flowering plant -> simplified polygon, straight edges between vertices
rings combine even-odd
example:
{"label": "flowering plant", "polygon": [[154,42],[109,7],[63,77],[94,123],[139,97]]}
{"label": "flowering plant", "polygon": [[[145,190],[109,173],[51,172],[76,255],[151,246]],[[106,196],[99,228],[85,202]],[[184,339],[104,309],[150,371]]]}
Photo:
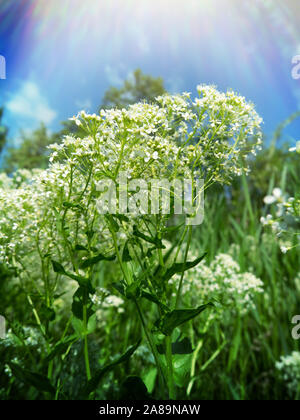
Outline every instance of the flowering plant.
{"label": "flowering plant", "polygon": [[[84,397],[92,397],[104,372],[130,357],[138,347],[139,341],[128,349],[119,359],[97,371],[91,369],[87,337],[92,333],[91,324],[100,308],[104,309],[110,304],[119,308],[131,300],[135,308],[154,358],[162,389],[167,389],[169,398],[174,399],[176,395],[174,380],[172,335],[175,329],[197,316],[211,305],[207,293],[199,293],[200,304],[193,308],[180,308],[184,287],[184,273],[200,264],[205,255],[188,259],[193,230],[192,226],[183,226],[179,216],[161,211],[154,215],[140,210],[136,214],[99,211],[99,198],[104,191],[99,191],[99,183],[108,180],[116,186],[116,199],[119,205],[121,190],[118,183],[120,175],[126,173],[130,180],[143,179],[146,185],[150,178],[172,180],[189,178],[191,182],[191,200],[196,201],[195,184],[203,178],[203,191],[215,183],[229,183],[232,177],[248,171],[247,156],[254,153],[261,142],[260,119],[253,106],[231,91],[220,93],[214,86],[197,86],[199,97],[192,101],[190,94],[157,97],[156,104],[137,103],[121,110],[114,109],[102,110],[99,115],[89,115],[82,111],[73,119],[85,134],[84,139],[70,135],[64,137],[61,144],[52,144],[49,169],[43,171],[17,172],[13,179],[2,177],[0,181],[0,257],[2,262],[14,269],[27,294],[28,301],[47,345],[48,374],[45,380],[44,391],[57,396],[64,392],[59,375],[54,369],[54,362],[59,355],[60,364],[75,340],[82,339],[86,373],[86,381],[81,390]],[[64,336],[55,342],[53,334],[57,295],[65,292],[71,293],[71,313]],[[243,288],[236,297],[243,302],[249,300],[249,280],[254,289],[260,287],[259,281],[250,275],[242,275],[234,268],[235,277],[221,293],[228,294],[238,285]],[[209,269],[212,273],[211,281],[203,277],[202,292],[220,282],[217,274],[223,257],[221,255]],[[113,265],[115,269],[112,281],[99,282],[99,266]],[[155,319],[148,318],[143,307],[150,304],[156,306]],[[157,350],[157,336],[164,337],[164,355]],[[24,377],[18,365],[10,364],[11,373]],[[71,322],[76,332],[75,336],[66,337]],[[172,246],[166,249],[165,239],[173,238]],[[129,191],[129,201],[136,197],[137,191]],[[110,289],[103,293],[103,286]]]}
{"label": "flowering plant", "polygon": [[[261,223],[265,226],[270,226],[272,230],[280,239],[281,243],[280,247],[282,252],[285,253],[293,247],[299,246],[299,235],[300,233],[298,229],[300,221],[300,198],[296,196],[287,198],[287,196],[283,194],[280,188],[274,188],[271,195],[267,195],[264,199],[266,205],[276,204],[277,209],[276,210],[275,217],[270,213],[265,217],[261,217]],[[300,142],[297,142],[296,147],[290,148],[290,151],[300,153]]]}

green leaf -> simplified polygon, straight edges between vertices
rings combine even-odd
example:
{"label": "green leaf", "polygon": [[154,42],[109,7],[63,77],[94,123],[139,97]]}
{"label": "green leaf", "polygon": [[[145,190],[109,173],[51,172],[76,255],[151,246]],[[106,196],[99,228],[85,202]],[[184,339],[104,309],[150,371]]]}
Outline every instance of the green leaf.
{"label": "green leaf", "polygon": [[190,354],[177,354],[173,356],[173,365],[174,381],[177,386],[181,388],[183,383],[187,383],[190,373],[190,368],[192,359],[192,355]]}
{"label": "green leaf", "polygon": [[178,326],[194,318],[206,309],[206,308],[214,306],[211,302],[200,306],[195,309],[184,309],[174,310],[166,314],[162,317],[156,321],[155,326],[164,334],[168,336],[172,334],[173,330]]}
{"label": "green leaf", "polygon": [[[186,337],[180,341],[175,341],[177,342],[172,343],[172,354],[189,354],[193,353],[193,349],[189,338],[187,337]],[[157,345],[157,349],[160,354],[165,354],[166,351],[165,344],[159,344],[161,345]]]}
{"label": "green leaf", "polygon": [[82,339],[84,337],[85,331],[85,327],[82,320],[81,320],[75,316],[73,316],[71,322],[75,332],[78,338]]}
{"label": "green leaf", "polygon": [[92,288],[90,284],[90,280],[88,278],[81,276],[76,275],[69,272],[65,272],[65,275],[74,280],[78,282],[79,285],[83,287],[87,287],[90,291],[90,293],[93,293]]}
{"label": "green leaf", "polygon": [[176,231],[180,229],[185,223],[186,222],[182,222],[181,224],[174,226],[166,227],[162,229],[162,231],[167,233]]}
{"label": "green leaf", "polygon": [[118,283],[114,282],[113,284],[112,282],[112,287],[118,291],[122,296],[125,296],[125,288],[123,284],[122,283]]}
{"label": "green leaf", "polygon": [[159,300],[156,296],[151,293],[148,292],[144,290],[142,290],[141,293],[141,297],[142,297],[158,305],[160,309],[164,312],[168,312],[169,310],[169,308],[164,304],[160,301]]}
{"label": "green leaf", "polygon": [[116,214],[112,216],[118,219],[118,220],[122,222],[126,222],[128,223],[130,221],[128,217],[124,215],[120,214]]}
{"label": "green leaf", "polygon": [[54,300],[58,299],[62,296],[66,294],[68,292],[61,292],[63,293],[54,294],[53,296]]}
{"label": "green leaf", "polygon": [[96,232],[92,229],[88,230],[86,230],[85,233],[87,236],[89,240],[91,240],[95,233]]}
{"label": "green leaf", "polygon": [[76,251],[88,251],[88,248],[82,245],[78,244],[77,243],[74,249]]}
{"label": "green leaf", "polygon": [[111,227],[114,232],[118,232],[119,230],[119,225],[117,221],[116,221],[112,215],[105,215],[105,217],[108,221]]}
{"label": "green leaf", "polygon": [[89,318],[88,320],[87,329],[87,333],[90,334],[94,333],[97,327],[97,318],[96,313],[92,313]]}
{"label": "green leaf", "polygon": [[162,243],[161,239],[160,239],[157,237],[153,237],[146,235],[138,230],[136,226],[137,225],[134,225],[133,230],[133,235],[142,239],[149,243],[153,244],[155,245],[157,249],[165,249],[165,247]]}
{"label": "green leaf", "polygon": [[64,268],[61,264],[56,261],[52,260],[53,269],[56,273],[68,276],[70,278],[78,282],[80,286],[84,286],[89,287],[89,279],[82,276],[79,276],[69,272],[64,269]]}
{"label": "green leaf", "polygon": [[174,275],[189,270],[189,269],[194,267],[200,263],[205,257],[207,253],[205,253],[200,257],[194,260],[194,261],[182,263],[175,263],[169,268],[167,270],[162,277],[163,281],[167,281]]}
{"label": "green leaf", "polygon": [[125,296],[126,294],[127,299],[134,299],[139,298],[141,294],[140,283],[139,281],[135,281],[126,287]]}
{"label": "green leaf", "polygon": [[65,270],[64,267],[58,262],[53,260],[51,261],[52,263],[53,269],[55,273],[61,274],[65,274]]}
{"label": "green leaf", "polygon": [[233,364],[237,359],[238,354],[242,339],[242,331],[240,322],[238,320],[238,323],[234,337],[231,344],[229,355],[228,365],[227,366],[228,370],[230,370],[230,369]]}
{"label": "green leaf", "polygon": [[172,343],[172,354],[189,354],[193,353],[194,349],[192,347],[190,339],[187,337],[186,337],[181,340],[174,343]]}
{"label": "green leaf", "polygon": [[141,342],[141,340],[139,340],[136,344],[128,348],[128,350],[121,356],[111,363],[99,369],[95,372],[95,374],[91,380],[89,380],[86,386],[83,391],[83,395],[87,396],[88,395],[97,388],[99,383],[103,376],[115,366],[128,360],[133,354],[139,346]]}
{"label": "green leaf", "polygon": [[87,306],[87,319],[95,312],[92,308],[93,304],[89,298],[89,290],[85,287],[80,286],[77,290],[73,296],[72,308],[72,312],[75,317],[81,320],[83,320],[83,307],[85,303]]}
{"label": "green leaf", "polygon": [[45,304],[43,303],[41,306],[39,313],[41,318],[45,319],[47,321],[52,321],[55,319],[56,315],[54,309],[49,307]]}
{"label": "green leaf", "polygon": [[126,378],[124,382],[122,383],[119,396],[119,400],[149,400],[149,397],[147,389],[143,381],[140,377],[136,376],[131,376]]}
{"label": "green leaf", "polygon": [[152,393],[154,389],[157,376],[157,368],[155,367],[151,367],[147,372],[142,375],[142,379],[147,389],[150,394]]}
{"label": "green leaf", "polygon": [[122,261],[124,262],[128,262],[132,260],[132,259],[129,252],[128,245],[128,240],[127,240],[124,246],[122,256]]}
{"label": "green leaf", "polygon": [[110,261],[114,260],[116,256],[114,255],[110,256],[106,256],[100,253],[100,254],[91,258],[84,260],[80,265],[81,268],[84,269],[96,264],[101,261],[103,260]]}
{"label": "green leaf", "polygon": [[65,201],[64,203],[63,201],[63,206],[66,208],[70,208],[83,210],[83,208],[80,204],[76,203],[72,203],[72,202]]}
{"label": "green leaf", "polygon": [[59,341],[56,344],[52,350],[45,359],[46,363],[48,363],[57,356],[63,355],[68,349],[68,348],[72,346],[73,343],[77,340],[77,336],[74,334],[69,337]]}
{"label": "green leaf", "polygon": [[39,391],[50,392],[48,393],[55,394],[55,389],[50,382],[48,378],[40,374],[26,370],[21,367],[17,364],[13,362],[8,363],[11,369],[14,376],[19,380],[34,387]]}

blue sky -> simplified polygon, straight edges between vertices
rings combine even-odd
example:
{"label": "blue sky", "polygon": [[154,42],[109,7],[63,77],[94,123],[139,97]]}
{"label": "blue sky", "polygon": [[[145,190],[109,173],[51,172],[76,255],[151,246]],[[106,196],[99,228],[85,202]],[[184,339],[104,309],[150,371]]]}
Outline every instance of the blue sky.
{"label": "blue sky", "polygon": [[[213,83],[223,91],[230,87],[255,103],[258,111],[264,119],[264,130],[269,137],[279,122],[300,108],[300,80],[292,79],[292,57],[300,53],[300,14],[298,2],[294,0],[253,0],[249,1],[231,0],[87,0],[83,2],[78,0],[46,0],[2,0],[0,6],[0,54],[6,59],[6,80],[0,80],[0,105],[5,106],[5,123],[9,126],[11,141],[17,144],[19,129],[33,130],[42,120],[52,132],[60,128],[60,122],[72,116],[79,110],[95,111],[100,103],[106,88],[111,85],[118,86],[135,68],[140,68],[146,73],[163,77],[167,89],[172,92],[190,91],[194,93],[197,83]],[[285,139],[293,142],[299,139],[300,119],[285,130]]]}

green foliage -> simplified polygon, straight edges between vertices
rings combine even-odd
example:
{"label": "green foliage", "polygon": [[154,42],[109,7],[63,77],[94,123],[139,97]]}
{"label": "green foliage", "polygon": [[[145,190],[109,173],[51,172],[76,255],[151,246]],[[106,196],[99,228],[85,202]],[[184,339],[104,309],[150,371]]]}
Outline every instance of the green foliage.
{"label": "green foliage", "polygon": [[136,69],[131,77],[124,81],[123,85],[119,88],[111,87],[106,91],[100,108],[125,108],[132,104],[143,101],[145,101],[149,103],[154,102],[156,97],[166,93],[163,80],[161,77],[155,78],[149,75],[144,74],[140,69]]}
{"label": "green foliage", "polygon": [[185,309],[175,310],[171,311],[166,314],[160,319],[156,321],[155,326],[164,334],[168,336],[172,334],[173,330],[177,327],[194,318],[210,306],[214,306],[210,303],[202,305],[197,308],[193,309]]}
{"label": "green foliage", "polygon": [[122,383],[120,392],[119,396],[120,400],[144,400],[144,401],[149,399],[149,395],[146,387],[142,379],[137,376],[130,376]]}
{"label": "green foliage", "polygon": [[181,273],[194,267],[200,263],[205,257],[206,253],[201,256],[202,257],[197,258],[193,261],[187,261],[183,263],[174,263],[171,267],[167,269],[167,271],[163,274],[162,279],[164,282],[167,281],[175,274]]}
{"label": "green foliage", "polygon": [[15,377],[26,384],[33,386],[40,391],[43,391],[51,394],[53,398],[55,393],[55,389],[51,384],[47,377],[35,372],[31,372],[24,369],[16,364],[17,363],[10,362],[9,365]]}
{"label": "green foliage", "polygon": [[24,169],[45,168],[48,166],[49,158],[49,152],[46,147],[57,141],[58,135],[49,133],[45,125],[41,124],[39,128],[30,133],[21,132],[20,141],[20,147],[12,147],[8,148],[5,158],[4,168],[7,173],[11,173],[18,169]]}
{"label": "green foliage", "polygon": [[87,384],[83,390],[83,396],[87,396],[96,389],[100,381],[106,373],[116,366],[129,360],[139,346],[141,341],[139,340],[136,344],[129,347],[125,353],[119,357],[114,360],[114,361],[103,367],[102,367],[95,372],[93,378],[89,380]]}
{"label": "green foliage", "polygon": [[4,109],[3,107],[0,107],[0,156],[3,149],[6,144],[7,140],[7,135],[8,131],[7,127],[3,126],[1,123],[3,117]]}

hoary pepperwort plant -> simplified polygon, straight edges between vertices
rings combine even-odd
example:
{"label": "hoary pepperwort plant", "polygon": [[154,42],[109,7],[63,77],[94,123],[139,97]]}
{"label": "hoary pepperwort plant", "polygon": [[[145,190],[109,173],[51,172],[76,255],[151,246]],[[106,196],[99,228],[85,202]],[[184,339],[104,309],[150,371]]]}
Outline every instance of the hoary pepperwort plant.
{"label": "hoary pepperwort plant", "polygon": [[[265,197],[264,201],[267,205],[276,204],[277,210],[274,217],[270,212],[266,217],[261,217],[261,223],[265,226],[270,226],[272,230],[276,235],[281,243],[280,247],[282,252],[285,253],[291,249],[299,246],[299,232],[297,228],[300,221],[300,202],[299,193],[296,193],[296,197],[284,197],[280,188],[274,188],[272,194]],[[300,155],[300,142],[298,141],[295,147],[290,148],[290,152],[295,152]]]}
{"label": "hoary pepperwort plant", "polygon": [[[1,212],[0,225],[0,257],[2,262],[15,271],[15,275],[27,292],[28,302],[46,343],[45,349],[48,366],[47,376],[25,370],[18,363],[10,362],[9,367],[13,376],[44,391],[47,398],[72,398],[67,393],[57,365],[62,364],[71,347],[77,340],[82,340],[86,374],[80,393],[82,398],[92,398],[103,376],[116,365],[128,360],[138,347],[140,341],[134,344],[122,355],[97,370],[91,369],[91,350],[89,346],[90,323],[102,301],[96,274],[104,264],[115,264],[116,278],[111,280],[110,291],[134,306],[157,367],[162,397],[175,399],[173,355],[176,347],[172,341],[176,329],[208,309],[214,312],[214,305],[207,301],[199,302],[192,308],[182,308],[182,294],[185,272],[198,265],[205,256],[199,255],[189,261],[189,250],[193,232],[197,227],[186,224],[183,216],[171,214],[101,214],[97,206],[100,194],[97,186],[102,179],[109,179],[117,185],[119,173],[126,172],[130,179],[190,179],[195,183],[200,179],[204,180],[204,190],[216,183],[230,183],[231,178],[248,171],[246,156],[253,154],[261,142],[260,119],[251,103],[231,91],[220,93],[214,86],[197,86],[198,96],[194,101],[188,93],[173,96],[167,95],[158,97],[155,104],[138,103],[121,110],[102,110],[99,115],[91,115],[81,112],[73,119],[86,134],[84,138],[65,136],[61,144],[52,144],[49,169],[29,174],[20,170],[13,178],[1,178],[0,201]],[[60,340],[54,340],[55,310],[53,303],[59,293],[63,293],[69,281],[76,284],[70,310],[70,319]],[[156,311],[156,321],[152,322],[144,308],[150,303]],[[167,250],[164,241],[171,236],[175,239]]]}

